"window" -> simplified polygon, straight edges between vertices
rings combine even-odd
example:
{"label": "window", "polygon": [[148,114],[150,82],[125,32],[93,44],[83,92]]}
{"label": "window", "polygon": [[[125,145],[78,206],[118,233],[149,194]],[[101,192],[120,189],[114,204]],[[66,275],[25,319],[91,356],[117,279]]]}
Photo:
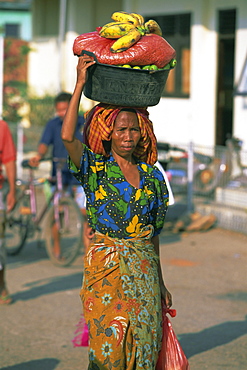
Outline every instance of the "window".
{"label": "window", "polygon": [[20,24],[12,24],[6,23],[5,26],[5,37],[21,38],[20,37]]}
{"label": "window", "polygon": [[146,20],[150,19],[154,19],[160,26],[163,32],[163,36],[171,45],[176,51],[177,66],[172,70],[170,71],[165,88],[163,92],[162,96],[167,97],[183,97],[188,98],[190,94],[190,40],[191,18],[191,14],[182,14],[159,16],[150,16],[146,17]]}

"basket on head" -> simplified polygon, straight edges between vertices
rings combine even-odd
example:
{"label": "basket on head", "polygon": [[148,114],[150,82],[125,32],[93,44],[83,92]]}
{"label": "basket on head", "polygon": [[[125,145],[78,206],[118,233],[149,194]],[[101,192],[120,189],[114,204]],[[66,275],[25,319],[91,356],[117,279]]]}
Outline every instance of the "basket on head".
{"label": "basket on head", "polygon": [[139,107],[154,106],[158,104],[160,100],[162,92],[165,86],[169,73],[170,69],[160,70],[148,70],[127,68],[99,63],[94,53],[88,51],[82,50],[81,55],[86,54],[93,56],[96,63],[88,68],[88,77],[83,91],[85,96],[90,99],[104,103],[116,105]]}

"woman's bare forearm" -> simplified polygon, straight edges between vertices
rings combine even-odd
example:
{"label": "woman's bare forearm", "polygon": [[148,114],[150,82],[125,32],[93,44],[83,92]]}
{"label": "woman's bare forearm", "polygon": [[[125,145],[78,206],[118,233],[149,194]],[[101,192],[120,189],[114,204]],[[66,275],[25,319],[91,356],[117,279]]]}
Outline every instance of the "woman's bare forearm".
{"label": "woman's bare forearm", "polygon": [[61,137],[66,148],[74,164],[79,168],[80,164],[80,159],[82,154],[83,148],[82,143],[75,136],[76,129],[77,125],[79,107],[83,89],[85,85],[86,81],[87,73],[87,68],[94,63],[91,57],[87,56],[83,56],[78,59],[77,72],[77,79],[73,94],[68,107],[63,123],[61,133]]}
{"label": "woman's bare forearm", "polygon": [[62,140],[66,143],[67,142],[72,143],[75,139],[75,133],[77,125],[78,118],[78,114],[80,102],[81,97],[84,84],[80,83],[77,83],[76,85],[71,99],[63,122],[61,133]]}
{"label": "woman's bare forearm", "polygon": [[71,159],[78,169],[80,165],[80,160],[82,153],[82,143],[75,137],[75,133],[77,125],[78,117],[78,113],[81,96],[83,87],[77,84],[69,104],[63,123],[61,133],[61,137]]}

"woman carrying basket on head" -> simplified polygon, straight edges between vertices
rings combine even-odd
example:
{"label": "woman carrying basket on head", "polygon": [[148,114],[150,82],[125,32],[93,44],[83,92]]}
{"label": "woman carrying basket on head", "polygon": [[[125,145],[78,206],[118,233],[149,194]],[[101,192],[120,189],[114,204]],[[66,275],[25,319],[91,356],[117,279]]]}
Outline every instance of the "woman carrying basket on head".
{"label": "woman carrying basket on head", "polygon": [[91,57],[84,55],[79,58],[77,69],[77,79],[73,95],[63,123],[61,135],[69,154],[69,166],[72,173],[81,183],[85,191],[87,200],[87,211],[89,223],[95,233],[86,255],[83,286],[81,292],[84,316],[89,329],[89,369],[155,369],[161,344],[162,334],[162,321],[161,298],[169,308],[172,304],[172,298],[163,281],[159,258],[159,234],[163,226],[169,198],[167,188],[162,174],[154,165],[157,159],[156,140],[153,130],[152,122],[148,119],[148,112],[143,108],[130,108],[100,104],[96,106],[87,114],[84,131],[85,145],[75,138],[74,134],[80,100],[86,80],[87,68],[94,63]]}

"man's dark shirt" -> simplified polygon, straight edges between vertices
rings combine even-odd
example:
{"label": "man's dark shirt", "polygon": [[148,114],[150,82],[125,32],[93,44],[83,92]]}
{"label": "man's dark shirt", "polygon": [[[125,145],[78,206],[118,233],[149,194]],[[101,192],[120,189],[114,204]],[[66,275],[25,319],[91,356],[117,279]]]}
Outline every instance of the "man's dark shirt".
{"label": "man's dark shirt", "polygon": [[[44,130],[41,138],[40,143],[44,144],[48,146],[52,145],[52,154],[53,158],[67,158],[68,153],[65,147],[61,138],[62,121],[60,117],[56,117],[48,121]],[[79,185],[79,182],[71,174],[68,169],[67,163],[66,162],[62,170],[63,185],[73,185],[71,184]],[[82,142],[82,133],[84,122],[84,116],[78,116],[77,125],[75,135]],[[51,175],[52,177],[56,176],[56,167],[57,163],[53,162],[52,167],[52,171]]]}

